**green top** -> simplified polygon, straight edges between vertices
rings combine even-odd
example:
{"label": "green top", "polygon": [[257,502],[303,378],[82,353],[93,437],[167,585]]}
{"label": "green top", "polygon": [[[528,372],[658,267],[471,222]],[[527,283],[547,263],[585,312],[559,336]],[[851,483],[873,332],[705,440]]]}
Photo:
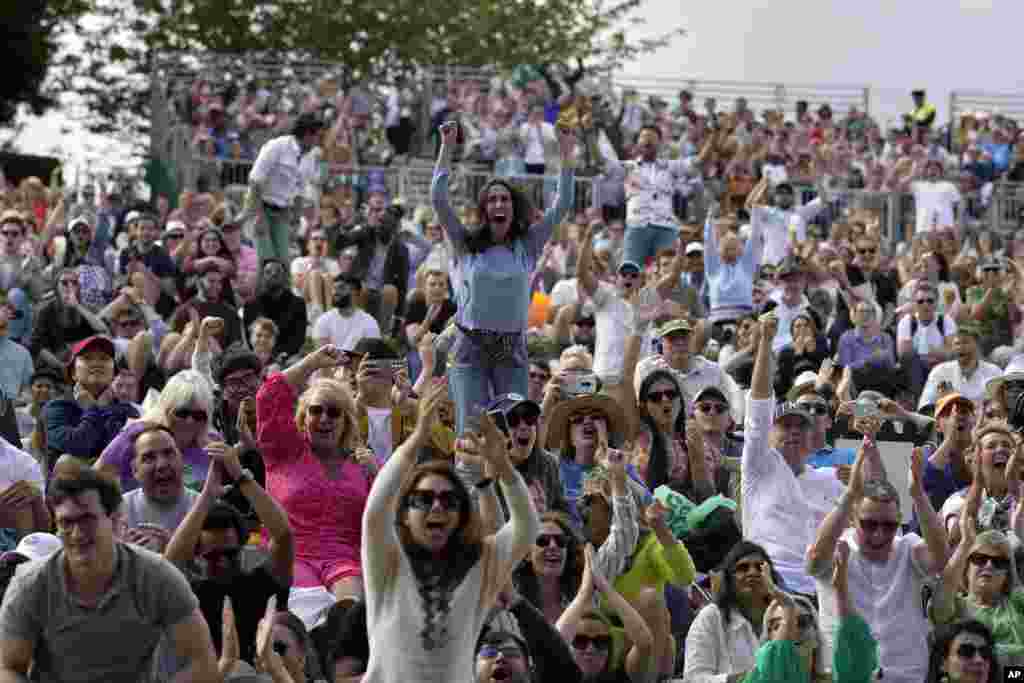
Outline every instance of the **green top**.
{"label": "green top", "polygon": [[[983,337],[991,337],[1012,338],[1010,311],[1009,307],[1012,303],[1010,296],[1000,288],[996,288],[984,311],[984,318],[979,321],[975,321],[979,330]],[[979,304],[984,298],[985,288],[978,286],[968,288],[966,299],[969,305]]]}
{"label": "green top", "polygon": [[992,631],[998,656],[1003,664],[1017,665],[1024,664],[1024,590],[1016,589],[1004,600],[994,607],[986,607],[979,605],[968,596],[957,595],[951,604],[945,605],[936,602],[931,612],[932,620],[937,624],[945,624],[969,618],[973,618],[985,624]]}
{"label": "green top", "polygon": [[[878,667],[878,655],[877,644],[866,622],[858,615],[850,615],[840,620],[836,634],[833,653],[832,676],[825,674],[817,676],[817,682],[831,681],[835,683],[867,683],[872,680]],[[754,669],[744,678],[743,683],[796,683],[809,680],[809,672],[806,671],[793,641],[784,640],[767,642],[758,649]]]}
{"label": "green top", "polygon": [[683,543],[678,542],[666,549],[658,540],[656,534],[650,532],[634,554],[629,569],[614,580],[613,584],[615,589],[628,600],[635,598],[643,588],[654,587],[663,592],[666,582],[682,587],[692,584],[696,576],[696,568],[688,551]]}

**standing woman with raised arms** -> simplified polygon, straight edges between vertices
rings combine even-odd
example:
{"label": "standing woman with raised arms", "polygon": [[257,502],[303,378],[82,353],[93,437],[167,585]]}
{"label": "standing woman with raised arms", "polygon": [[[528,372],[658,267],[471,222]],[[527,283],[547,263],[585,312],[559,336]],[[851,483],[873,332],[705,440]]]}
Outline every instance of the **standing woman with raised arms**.
{"label": "standing woman with raised arms", "polygon": [[480,225],[471,231],[460,222],[448,201],[448,186],[450,158],[458,136],[458,123],[448,122],[441,126],[441,145],[432,186],[432,202],[440,223],[445,227],[452,247],[451,280],[458,308],[455,318],[457,329],[448,360],[451,394],[456,407],[456,424],[459,435],[464,432],[467,417],[476,415],[494,396],[509,393],[528,394],[528,370],[525,334],[530,300],[530,279],[543,248],[553,231],[574,204],[574,173],[576,138],[571,130],[559,129],[561,168],[555,206],[547,210],[540,221],[531,225],[531,210],[525,197],[505,179],[494,178],[485,184],[479,195],[478,206]]}

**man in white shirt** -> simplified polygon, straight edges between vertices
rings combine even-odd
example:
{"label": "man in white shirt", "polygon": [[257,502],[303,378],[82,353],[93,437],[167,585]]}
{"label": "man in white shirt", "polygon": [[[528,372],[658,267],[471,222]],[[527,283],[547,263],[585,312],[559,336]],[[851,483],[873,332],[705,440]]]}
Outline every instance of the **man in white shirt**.
{"label": "man in white shirt", "polygon": [[[784,181],[775,186],[773,193],[774,205],[752,205],[751,220],[759,223],[764,244],[762,256],[762,264],[775,265],[781,262],[796,243],[804,241],[807,236],[807,224],[812,220],[827,206],[821,196],[802,206],[794,209],[794,189],[790,183]],[[755,198],[754,203],[758,202],[760,198]]]}
{"label": "man in white shirt", "polygon": [[920,597],[925,580],[945,566],[948,550],[946,534],[923,488],[924,456],[918,448],[911,459],[910,494],[924,538],[913,533],[897,536],[901,521],[898,491],[888,481],[877,479],[865,481],[867,457],[880,461],[877,445],[868,441],[861,449],[850,476],[849,487],[819,528],[814,543],[807,551],[807,572],[815,577],[821,609],[820,625],[828,651],[823,661],[831,661],[831,650],[839,620],[836,611],[835,590],[831,581],[836,546],[842,537],[850,549],[848,564],[848,590],[856,610],[866,621],[879,645],[879,661],[886,682],[915,683],[925,679],[928,667],[928,635],[931,626],[921,607]]}
{"label": "man in white shirt", "polygon": [[746,411],[742,463],[743,536],[765,547],[788,590],[809,595],[815,593],[815,582],[805,570],[805,554],[820,525],[835,506],[845,489],[832,468],[813,469],[805,464],[812,451],[813,419],[803,408],[793,403],[780,404],[777,409],[772,394],[772,362],[771,345],[778,323],[777,317],[766,315],[754,329],[757,349]]}
{"label": "man in white shirt", "polygon": [[921,391],[932,368],[952,357],[949,341],[957,334],[958,329],[954,318],[936,312],[938,300],[938,290],[933,283],[921,280],[915,286],[912,293],[912,312],[901,319],[897,327],[897,353],[901,363],[910,370],[911,391],[916,395]]}
{"label": "man in white shirt", "polygon": [[661,131],[652,125],[641,129],[637,137],[639,157],[636,161],[621,162],[608,159],[609,177],[622,177],[625,187],[627,206],[627,226],[624,242],[622,264],[632,263],[641,268],[646,260],[663,249],[674,248],[679,232],[679,224],[673,210],[673,194],[693,176],[699,175],[704,162],[704,151],[699,157],[674,160],[658,160],[657,155],[662,142]]}
{"label": "man in white shirt", "polygon": [[275,258],[285,263],[290,262],[289,245],[293,205],[303,196],[307,183],[315,179],[317,172],[313,151],[319,140],[324,125],[315,114],[302,114],[297,118],[291,134],[268,141],[260,150],[249,176],[249,191],[246,195],[244,217],[255,217],[256,245],[259,259]]}
{"label": "man in white shirt", "polygon": [[354,305],[354,297],[362,288],[362,282],[357,278],[346,275],[341,275],[334,279],[332,309],[321,315],[314,324],[312,335],[318,347],[332,344],[345,351],[351,351],[361,339],[381,337],[380,328],[375,318]]}
{"label": "man in white shirt", "polygon": [[980,359],[980,354],[978,342],[979,331],[975,323],[964,322],[952,339],[952,348],[954,359],[941,363],[933,368],[929,375],[918,404],[919,408],[935,404],[939,397],[946,391],[956,392],[974,403],[980,411],[987,383],[994,378],[1001,376],[1002,372],[998,366]]}
{"label": "man in white shirt", "polygon": [[954,209],[961,201],[960,191],[954,183],[942,179],[944,169],[941,161],[937,159],[928,159],[924,165],[924,178],[911,183],[910,188],[914,198],[916,210],[916,221],[915,234],[924,233],[939,227],[952,226],[956,224]]}
{"label": "man in white shirt", "polygon": [[809,303],[806,298],[805,291],[807,281],[802,265],[797,258],[790,256],[780,264],[777,274],[781,288],[775,297],[777,304],[772,311],[779,321],[778,328],[772,343],[772,350],[776,354],[786,346],[792,344],[792,322],[801,314],[806,313],[809,309]]}

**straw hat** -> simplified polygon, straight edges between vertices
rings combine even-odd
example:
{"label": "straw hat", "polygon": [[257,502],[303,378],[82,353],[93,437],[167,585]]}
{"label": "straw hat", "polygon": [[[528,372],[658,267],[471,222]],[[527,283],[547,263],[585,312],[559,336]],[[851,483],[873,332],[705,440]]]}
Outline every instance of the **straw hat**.
{"label": "straw hat", "polygon": [[608,418],[608,428],[609,436],[623,436],[626,426],[626,417],[624,411],[615,399],[605,394],[599,393],[580,396],[558,403],[550,415],[547,436],[547,448],[555,450],[560,449],[568,435],[568,425],[570,417],[577,412],[593,410],[603,413]]}

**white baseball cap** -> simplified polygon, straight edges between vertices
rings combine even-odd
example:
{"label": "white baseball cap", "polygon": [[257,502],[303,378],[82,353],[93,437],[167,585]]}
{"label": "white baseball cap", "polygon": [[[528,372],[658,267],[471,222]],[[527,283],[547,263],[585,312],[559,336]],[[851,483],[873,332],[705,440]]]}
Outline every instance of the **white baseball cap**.
{"label": "white baseball cap", "polygon": [[42,532],[37,532],[26,535],[19,543],[12,553],[21,555],[31,560],[36,560],[48,557],[62,548],[62,542],[59,537],[53,534]]}

